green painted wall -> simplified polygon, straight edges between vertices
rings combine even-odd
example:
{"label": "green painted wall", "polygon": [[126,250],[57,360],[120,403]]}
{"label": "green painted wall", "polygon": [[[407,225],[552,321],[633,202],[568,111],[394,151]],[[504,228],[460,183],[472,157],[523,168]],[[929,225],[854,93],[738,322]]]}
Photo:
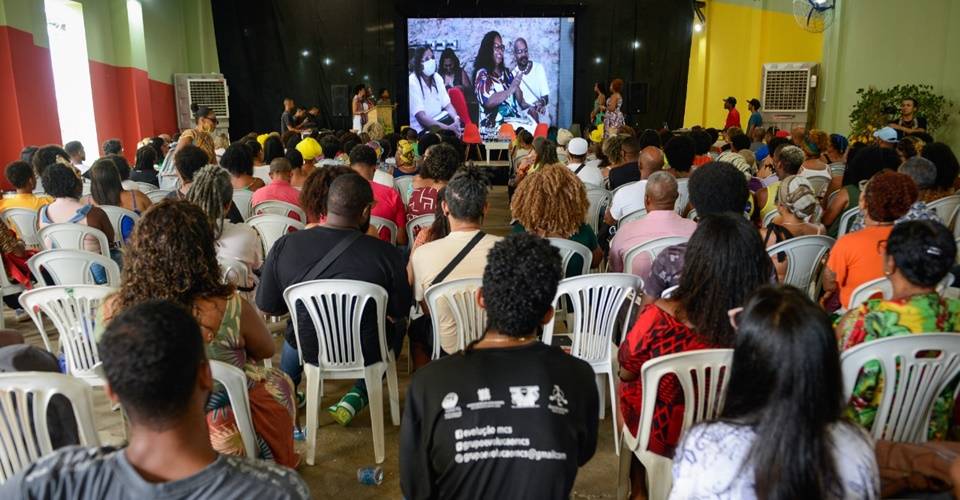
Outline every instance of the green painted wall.
{"label": "green painted wall", "polygon": [[[856,90],[873,85],[881,88],[903,83],[927,83],[960,106],[960,29],[960,0],[847,0],[838,2],[838,19],[825,34],[821,99],[818,125],[829,131],[849,132],[849,114],[856,101]],[[960,115],[955,114],[947,127],[936,132],[936,138],[948,143],[956,150],[960,150]]]}

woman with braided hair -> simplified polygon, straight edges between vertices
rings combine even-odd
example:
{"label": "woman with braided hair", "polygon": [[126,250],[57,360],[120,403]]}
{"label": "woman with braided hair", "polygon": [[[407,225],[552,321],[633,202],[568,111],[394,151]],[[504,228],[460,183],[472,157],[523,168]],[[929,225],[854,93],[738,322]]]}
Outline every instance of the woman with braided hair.
{"label": "woman with braided hair", "polygon": [[[296,467],[300,460],[294,449],[293,435],[296,410],[292,380],[279,369],[263,367],[258,361],[273,358],[275,344],[258,310],[238,294],[233,285],[223,282],[214,244],[215,236],[207,214],[196,205],[187,201],[165,200],[146,211],[135,228],[124,264],[121,289],[106,298],[98,312],[94,336],[98,341],[110,320],[128,308],[152,299],[168,300],[190,309],[200,325],[207,356],[211,360],[222,361],[243,370],[246,375],[250,406],[258,451],[256,458],[269,459],[289,467]],[[245,451],[229,399],[223,387],[217,383],[206,404],[206,417],[213,448],[224,455],[244,455]],[[201,187],[212,187],[221,181],[212,182],[208,179]],[[213,172],[204,169],[209,177]]]}
{"label": "woman with braided hair", "polygon": [[193,182],[187,194],[187,200],[201,208],[205,213],[213,231],[217,256],[237,260],[246,265],[248,269],[246,283],[237,283],[238,287],[244,296],[252,299],[257,280],[254,271],[260,268],[264,258],[261,241],[257,232],[251,227],[245,224],[235,224],[226,219],[226,215],[232,201],[233,189],[230,175],[222,168],[215,165],[208,165],[195,174]]}
{"label": "woman with braided hair", "polygon": [[[591,268],[602,259],[602,251],[599,246],[596,235],[590,225],[584,222],[589,205],[584,185],[572,171],[559,163],[545,166],[529,174],[518,186],[511,203],[511,212],[516,221],[513,225],[513,232],[530,232],[545,238],[564,238],[583,244],[593,252]],[[565,275],[567,277],[578,275],[583,263],[579,256],[574,256],[568,264]]]}

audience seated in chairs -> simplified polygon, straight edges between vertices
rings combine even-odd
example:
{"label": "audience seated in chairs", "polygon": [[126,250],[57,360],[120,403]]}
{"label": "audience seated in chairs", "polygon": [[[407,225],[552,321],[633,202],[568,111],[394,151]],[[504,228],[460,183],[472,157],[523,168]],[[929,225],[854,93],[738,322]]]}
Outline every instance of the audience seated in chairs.
{"label": "audience seated in chairs", "polygon": [[150,184],[159,188],[159,180],[156,169],[157,159],[159,156],[158,150],[152,145],[148,144],[139,148],[136,153],[135,162],[135,166],[130,175],[130,179],[135,182],[142,182]]}
{"label": "audience seated in chairs", "polygon": [[242,143],[236,142],[227,147],[220,159],[220,166],[229,172],[233,188],[239,190],[247,190],[254,192],[265,186],[264,181],[253,176],[253,159],[250,153],[250,149]]}
{"label": "audience seated in chairs", "polygon": [[837,195],[827,204],[821,221],[828,229],[828,236],[837,237],[839,229],[839,223],[842,216],[849,209],[859,207],[861,194],[861,184],[885,169],[896,170],[900,163],[896,153],[892,150],[875,146],[869,146],[855,150],[852,146],[848,157],[846,169],[843,175],[841,188],[837,191]]}
{"label": "audience seated in chairs", "polygon": [[872,177],[866,184],[860,197],[859,205],[865,221],[865,228],[842,236],[833,247],[823,274],[824,303],[830,312],[847,304],[854,289],[860,285],[883,275],[883,259],[880,246],[889,236],[895,221],[906,214],[918,196],[917,187],[909,176],[895,172],[881,172]]}
{"label": "audience seated in chairs", "polygon": [[[957,250],[952,234],[941,223],[930,221],[909,221],[896,224],[882,247],[882,274],[890,280],[893,286],[893,295],[891,299],[873,298],[862,304],[854,304],[836,325],[836,332],[840,350],[846,350],[869,341],[895,336],[942,332],[960,332],[960,300],[941,297],[935,289],[954,264]],[[846,414],[854,421],[866,427],[872,426],[880,402],[883,376],[879,363],[871,362],[865,365],[857,381]],[[960,431],[954,411],[954,384],[940,398],[931,415],[929,439],[959,439]]]}
{"label": "audience seated in chairs", "polygon": [[[375,202],[369,215],[380,217],[394,222],[397,227],[397,245],[403,246],[407,243],[406,228],[406,209],[399,194],[395,189],[373,182],[374,173],[377,169],[377,156],[373,149],[365,145],[357,145],[350,150],[350,167],[361,176],[370,182]],[[381,233],[380,238],[386,240],[390,240],[385,234]]]}
{"label": "audience seated in chairs", "polygon": [[[822,235],[826,231],[822,224],[808,221],[816,212],[819,203],[815,194],[813,187],[807,178],[799,175],[791,175],[778,182],[779,186],[777,193],[777,205],[778,215],[765,227],[760,229],[760,233],[766,247],[770,247],[784,241],[797,236]],[[786,255],[781,253],[774,257],[774,263],[777,273],[778,281],[782,282],[787,271]]]}
{"label": "audience seated in chairs", "polygon": [[293,168],[288,158],[283,157],[279,157],[272,160],[269,167],[269,174],[271,182],[267,185],[256,190],[253,194],[251,200],[252,207],[266,201],[280,201],[299,206],[299,198],[302,191],[295,188],[291,185],[291,181]]}
{"label": "audience seated in chairs", "polygon": [[295,471],[261,460],[219,454],[211,442],[219,440],[207,428],[209,397],[214,386],[200,327],[187,309],[170,301],[146,300],[130,307],[113,320],[101,339],[99,350],[108,384],[107,393],[111,400],[122,404],[130,425],[128,444],[122,448],[107,446],[89,449],[73,446],[61,449],[28,466],[0,487],[0,496],[7,498],[44,498],[53,500],[83,498],[200,498],[221,499],[241,497],[291,499],[310,498],[308,487]]}
{"label": "audience seated in chairs", "polygon": [[[106,299],[98,315],[104,320],[97,322],[95,336],[99,336],[112,319],[126,310],[151,299],[170,300],[190,309],[199,323],[209,358],[243,369],[249,380],[249,400],[261,458],[270,459],[293,468],[300,462],[293,445],[293,432],[296,407],[291,381],[281,370],[256,365],[259,360],[272,358],[275,348],[273,340],[262,318],[256,309],[238,294],[233,285],[224,284],[214,244],[214,229],[202,209],[186,201],[164,201],[145,213],[141,219],[127,248],[122,284],[119,291]],[[220,453],[239,456],[245,453],[226,392],[220,388],[208,401],[206,409],[214,447]],[[109,343],[109,339],[103,339],[102,345]]]}
{"label": "audience seated in chairs", "polygon": [[[91,197],[94,205],[99,207],[104,206],[117,206],[140,214],[151,206],[151,201],[147,196],[138,190],[127,190],[123,185],[115,164],[110,158],[101,158],[94,162],[88,172],[91,180]],[[125,242],[131,235],[135,221],[125,216],[121,222],[122,237]]]}
{"label": "audience seated in chairs", "polygon": [[[349,167],[338,165],[329,165],[323,168],[315,170],[308,178],[300,192],[299,204],[304,210],[307,216],[306,229],[325,224],[327,213],[327,202],[330,186],[334,179],[342,175],[354,173]],[[377,237],[377,229],[371,226],[368,230],[368,234]]]}
{"label": "audience seated in chairs", "polygon": [[623,187],[614,194],[611,204],[604,215],[604,219],[607,224],[613,225],[622,218],[630,213],[644,208],[645,186],[645,180],[655,172],[662,170],[664,163],[664,156],[661,150],[651,146],[644,149],[641,153],[638,161],[641,180],[633,184]]}
{"label": "audience seated in chairs", "polygon": [[880,498],[879,472],[871,440],[862,430],[844,419],[842,413],[842,380],[838,352],[827,315],[800,291],[791,287],[772,287],[766,286],[751,295],[743,308],[732,309],[729,321],[736,331],[733,361],[723,409],[716,421],[699,424],[688,431],[676,452],[671,498]]}
{"label": "audience seated in chairs", "polygon": [[[295,311],[288,311],[282,292],[292,285],[305,281],[320,279],[351,279],[381,285],[388,293],[387,316],[387,344],[396,354],[403,340],[399,328],[403,328],[411,303],[410,289],[399,249],[386,242],[362,235],[368,230],[370,213],[374,200],[371,182],[356,174],[344,174],[335,178],[330,186],[326,207],[326,221],[321,225],[284,235],[274,244],[263,267],[257,293],[257,306],[265,313],[279,315],[289,312],[297,315],[302,355],[305,362],[317,363],[319,349],[316,331],[305,309],[301,306]],[[367,405],[367,391],[362,378],[339,402],[328,410],[340,425],[346,425]],[[372,364],[380,361],[377,319],[369,304],[361,324],[361,342],[365,363]],[[291,318],[287,326],[281,361],[282,368],[298,386],[302,372]],[[319,274],[310,274],[311,269],[343,241],[352,240],[331,264]]]}
{"label": "audience seated in chairs", "polygon": [[[248,281],[237,285],[240,292],[249,293],[253,291],[257,282],[256,272],[262,266],[264,255],[259,235],[251,226],[244,224],[235,224],[226,220],[226,213],[231,205],[234,188],[231,184],[230,175],[223,169],[215,165],[208,165],[195,174],[193,184],[187,194],[187,200],[203,209],[212,227],[218,257],[233,259],[246,265]],[[231,151],[229,147],[225,156]]]}
{"label": "audience seated in chairs", "polygon": [[421,215],[433,214],[436,208],[438,191],[449,182],[460,165],[459,157],[455,147],[442,143],[432,146],[425,154],[423,165],[413,180],[413,190],[407,205],[407,221]]}
{"label": "audience seated in chairs", "polygon": [[[697,210],[700,220],[711,214],[727,212],[742,214],[749,194],[746,181],[742,173],[730,164],[715,162],[696,169],[689,179],[688,186],[691,206]],[[650,268],[650,273],[644,277],[644,302],[658,300],[663,291],[679,284],[681,272],[684,266],[684,255],[688,244],[680,244],[665,248],[656,258]]]}
{"label": "audience seated in chairs", "polygon": [[[456,279],[481,277],[491,248],[503,238],[484,233],[481,228],[488,209],[487,196],[488,184],[483,172],[476,170],[462,170],[456,174],[446,187],[442,208],[449,225],[449,232],[447,236],[431,241],[416,249],[410,258],[411,279],[415,298],[422,306],[427,314],[411,324],[411,347],[418,367],[428,362],[433,345],[432,330],[429,315],[436,315],[442,329],[437,333],[442,353],[450,354],[458,350],[455,319],[452,312],[446,307],[439,311],[427,311],[424,295],[429,286]],[[460,255],[462,251],[469,248],[468,253]]]}
{"label": "audience seated in chairs", "polygon": [[[634,434],[638,433],[643,391],[657,388],[641,388],[640,374],[643,363],[655,357],[699,349],[732,347],[737,333],[727,317],[727,310],[740,306],[751,293],[762,285],[770,283],[773,275],[772,263],[755,228],[738,213],[710,214],[702,219],[687,246],[678,289],[670,299],[660,299],[642,308],[635,323],[620,345],[618,358],[620,366],[620,404],[625,425]],[[674,376],[660,384],[648,451],[671,458],[680,436],[684,403],[683,394]],[[632,460],[631,481],[635,492],[644,482],[643,466],[636,460]],[[719,168],[723,163],[702,167],[707,170]],[[741,173],[729,166],[744,184],[745,180]]]}
{"label": "audience seated in chairs", "polygon": [[760,215],[761,219],[769,213],[777,210],[777,196],[780,182],[789,176],[798,175],[804,160],[804,155],[802,150],[795,146],[789,145],[785,145],[775,150],[773,154],[774,168],[778,180],[767,184],[765,188],[756,192],[756,206],[760,208]]}
{"label": "audience seated in chairs", "polygon": [[[185,199],[192,183],[194,174],[208,164],[209,158],[207,152],[200,148],[191,144],[178,145],[174,158],[174,164],[177,176],[179,180],[179,188],[169,193],[166,198],[171,199],[181,200]],[[244,222],[243,218],[236,206],[231,201],[231,206],[227,213],[228,220],[233,223],[239,224]]]}
{"label": "audience seated in chairs", "polygon": [[696,229],[696,223],[677,214],[674,209],[678,195],[677,180],[667,172],[660,171],[652,174],[646,181],[644,203],[647,213],[642,219],[629,222],[620,226],[611,242],[608,260],[611,272],[625,272],[642,276],[646,276],[652,263],[647,256],[641,256],[644,262],[634,262],[634,269],[624,269],[623,258],[630,249],[654,239],[664,237],[690,237]]}
{"label": "audience seated in chairs", "polygon": [[[592,228],[585,220],[589,204],[584,186],[572,171],[560,164],[543,165],[543,167],[529,174],[518,186],[511,203],[511,212],[516,221],[512,227],[512,232],[529,232],[545,238],[556,238],[569,239],[585,246],[592,251],[592,262],[587,264],[592,268],[598,266],[603,254],[597,242],[597,237]],[[570,261],[565,271],[567,277],[579,275],[583,265],[580,255],[575,255]]]}
{"label": "audience seated in chairs", "polygon": [[[484,337],[468,346],[466,350],[433,362],[416,372],[408,389],[400,436],[400,483],[405,498],[569,498],[579,467],[589,461],[596,449],[599,400],[591,366],[537,339],[537,331],[553,317],[552,303],[562,272],[559,252],[546,241],[529,234],[514,234],[496,243],[489,252],[478,302],[487,311],[488,321]],[[463,444],[496,439],[524,441],[522,452],[546,453],[543,459],[528,457],[514,459],[486,457],[487,447],[460,451]],[[468,421],[470,428],[497,430],[489,433],[459,436]],[[522,451],[504,444],[500,452]]]}
{"label": "audience seated in chairs", "polygon": [[0,212],[10,208],[23,208],[35,211],[53,201],[51,197],[44,195],[35,195],[34,191],[37,186],[37,178],[32,167],[24,161],[14,161],[7,165],[4,172],[7,179],[17,192],[13,194],[8,194],[0,198]]}

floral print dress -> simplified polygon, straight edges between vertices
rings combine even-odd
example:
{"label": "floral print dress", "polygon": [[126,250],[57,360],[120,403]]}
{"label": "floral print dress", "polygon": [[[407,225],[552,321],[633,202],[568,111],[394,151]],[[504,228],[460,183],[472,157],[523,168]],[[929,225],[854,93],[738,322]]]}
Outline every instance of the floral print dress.
{"label": "floral print dress", "polygon": [[[837,326],[838,343],[841,351],[852,348],[866,342],[890,337],[923,333],[957,332],[960,327],[960,300],[942,298],[936,293],[927,293],[894,300],[872,299],[851,310],[840,319]],[[881,364],[877,361],[870,361],[864,365],[855,384],[845,415],[866,428],[870,428],[874,423],[881,400],[884,382]],[[954,379],[935,402],[928,431],[928,440],[960,439],[960,420],[954,414],[954,393],[959,379]]]}

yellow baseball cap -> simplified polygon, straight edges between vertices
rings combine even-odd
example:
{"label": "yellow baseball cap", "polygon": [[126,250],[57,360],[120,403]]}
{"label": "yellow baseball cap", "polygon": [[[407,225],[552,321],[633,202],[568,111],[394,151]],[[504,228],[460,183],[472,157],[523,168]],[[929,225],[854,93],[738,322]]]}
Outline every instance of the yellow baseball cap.
{"label": "yellow baseball cap", "polygon": [[589,137],[592,142],[596,143],[600,143],[603,141],[604,129],[603,125],[601,123],[595,130],[590,133]]}
{"label": "yellow baseball cap", "polygon": [[296,146],[296,150],[301,153],[302,156],[305,161],[312,160],[323,155],[322,148],[318,142],[311,137],[307,137],[299,142]]}

